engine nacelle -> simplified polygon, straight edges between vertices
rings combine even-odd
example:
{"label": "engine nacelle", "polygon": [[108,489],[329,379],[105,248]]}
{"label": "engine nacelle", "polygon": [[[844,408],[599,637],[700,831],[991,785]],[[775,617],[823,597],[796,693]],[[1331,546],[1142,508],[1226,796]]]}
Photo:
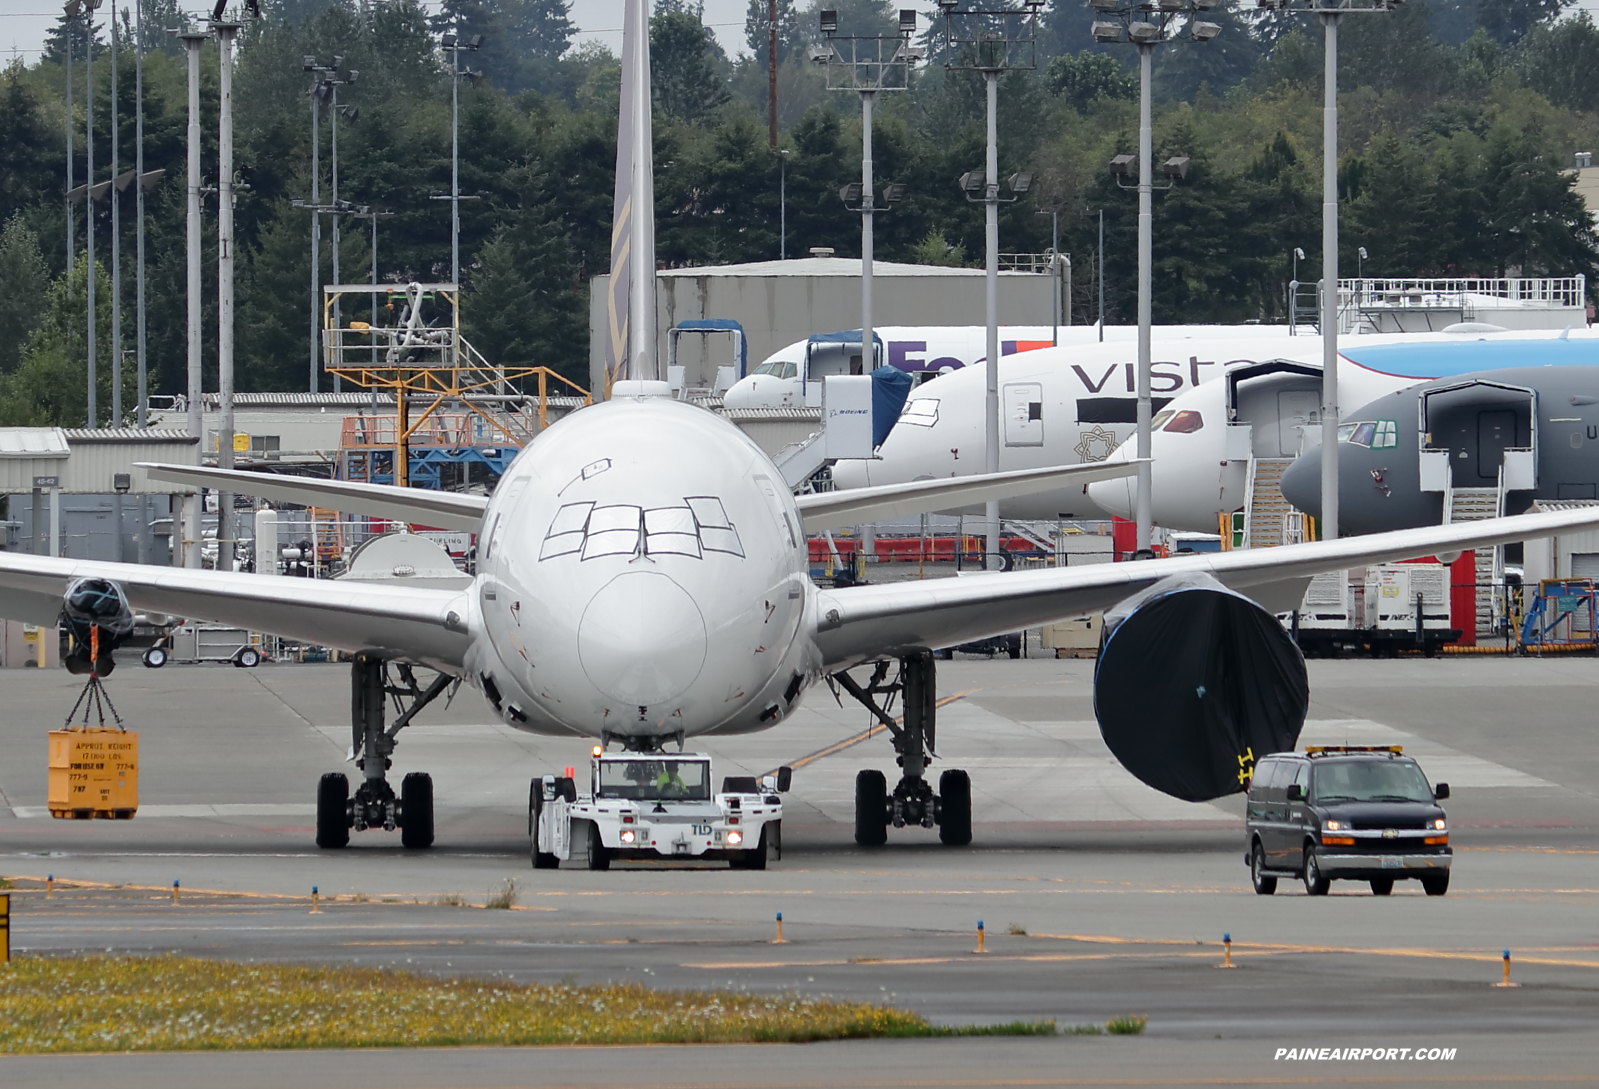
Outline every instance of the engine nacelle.
{"label": "engine nacelle", "polygon": [[[72,583],[64,595],[61,622],[61,660],[68,671],[75,674],[95,672],[102,676],[110,674],[114,666],[112,652],[130,636],[135,626],[135,618],[124,591],[114,581],[98,578],[81,578]],[[91,649],[95,643],[95,629],[98,629],[98,661],[91,662]]]}
{"label": "engine nacelle", "polygon": [[1188,801],[1205,801],[1247,789],[1257,757],[1294,749],[1308,710],[1308,681],[1303,656],[1277,620],[1256,603],[1206,575],[1167,578],[1107,611],[1095,675],[1095,710],[1103,738],[1117,759],[1145,784]]}

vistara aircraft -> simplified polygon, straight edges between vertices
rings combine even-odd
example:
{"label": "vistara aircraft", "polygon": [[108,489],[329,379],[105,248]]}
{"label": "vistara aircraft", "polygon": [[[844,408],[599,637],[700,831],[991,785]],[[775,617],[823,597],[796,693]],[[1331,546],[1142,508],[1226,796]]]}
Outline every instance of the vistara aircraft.
{"label": "vistara aircraft", "polygon": [[[236,625],[339,648],[353,655],[352,737],[364,776],[354,797],[355,827],[399,825],[408,847],[432,843],[431,785],[425,813],[400,811],[386,776],[398,731],[457,678],[478,689],[501,719],[513,727],[648,752],[695,736],[759,731],[780,725],[816,683],[830,678],[887,723],[904,773],[891,795],[857,816],[857,838],[881,844],[888,824],[938,825],[946,841],[968,842],[971,813],[945,813],[926,773],[935,747],[933,649],[1127,603],[1100,661],[1095,704],[1112,750],[1145,781],[1183,797],[1215,796],[1242,788],[1254,755],[1293,745],[1308,701],[1302,661],[1274,619],[1240,591],[1271,607],[1319,571],[1599,527],[1599,509],[1540,514],[1262,550],[831,589],[809,579],[805,533],[1131,472],[1129,463],[1032,470],[794,497],[769,458],[744,434],[712,413],[665,397],[665,383],[623,383],[608,402],[581,410],[544,431],[517,456],[490,498],[191,467],[151,467],[161,479],[479,532],[478,573],[454,587],[408,586],[402,572],[387,582],[303,579],[0,553],[0,615],[45,624],[99,625],[105,655],[128,612],[158,613]],[[386,725],[385,696],[408,692],[411,706]],[[1131,667],[1136,680],[1110,691],[1104,677]],[[903,695],[903,721],[888,715],[886,696]],[[431,685],[414,680],[413,664],[440,671]],[[846,671],[870,663],[874,674],[863,684]]]}

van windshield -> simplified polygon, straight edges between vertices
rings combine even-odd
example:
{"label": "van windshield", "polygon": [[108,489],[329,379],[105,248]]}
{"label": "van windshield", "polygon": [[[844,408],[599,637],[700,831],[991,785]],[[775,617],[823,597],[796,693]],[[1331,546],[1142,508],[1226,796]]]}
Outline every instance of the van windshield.
{"label": "van windshield", "polygon": [[641,759],[635,760],[601,762],[598,796],[602,798],[636,800],[711,800],[709,765],[705,760]]}
{"label": "van windshield", "polygon": [[1320,804],[1351,802],[1432,802],[1432,791],[1419,767],[1408,762],[1367,760],[1352,760],[1314,766],[1314,800]]}

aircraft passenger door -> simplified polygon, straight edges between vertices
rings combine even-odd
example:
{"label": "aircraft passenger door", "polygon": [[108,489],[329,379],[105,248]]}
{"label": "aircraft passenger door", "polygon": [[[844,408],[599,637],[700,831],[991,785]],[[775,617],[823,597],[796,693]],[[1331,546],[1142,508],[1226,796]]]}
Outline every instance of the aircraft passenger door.
{"label": "aircraft passenger door", "polygon": [[1319,421],[1319,394],[1314,390],[1301,389],[1279,391],[1278,396],[1278,438],[1279,448],[1274,457],[1296,457],[1302,452],[1304,429],[1308,424]]}
{"label": "aircraft passenger door", "polygon": [[1004,441],[1006,446],[1041,446],[1045,443],[1042,414],[1043,404],[1042,383],[1011,383],[1003,385],[1001,407],[1004,424]]}
{"label": "aircraft passenger door", "polygon": [[1510,409],[1490,409],[1479,411],[1477,415],[1477,436],[1476,475],[1483,486],[1497,483],[1499,469],[1503,462],[1505,448],[1516,446],[1516,412]]}

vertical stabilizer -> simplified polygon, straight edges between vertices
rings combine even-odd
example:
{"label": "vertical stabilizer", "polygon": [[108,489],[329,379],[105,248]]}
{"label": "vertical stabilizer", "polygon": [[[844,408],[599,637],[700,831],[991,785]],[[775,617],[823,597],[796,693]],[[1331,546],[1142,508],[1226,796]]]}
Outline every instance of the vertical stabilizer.
{"label": "vertical stabilizer", "polygon": [[625,0],[623,60],[611,250],[611,271],[607,309],[605,397],[618,379],[657,380],[655,294],[655,259],[650,66],[649,53],[649,0]]}

